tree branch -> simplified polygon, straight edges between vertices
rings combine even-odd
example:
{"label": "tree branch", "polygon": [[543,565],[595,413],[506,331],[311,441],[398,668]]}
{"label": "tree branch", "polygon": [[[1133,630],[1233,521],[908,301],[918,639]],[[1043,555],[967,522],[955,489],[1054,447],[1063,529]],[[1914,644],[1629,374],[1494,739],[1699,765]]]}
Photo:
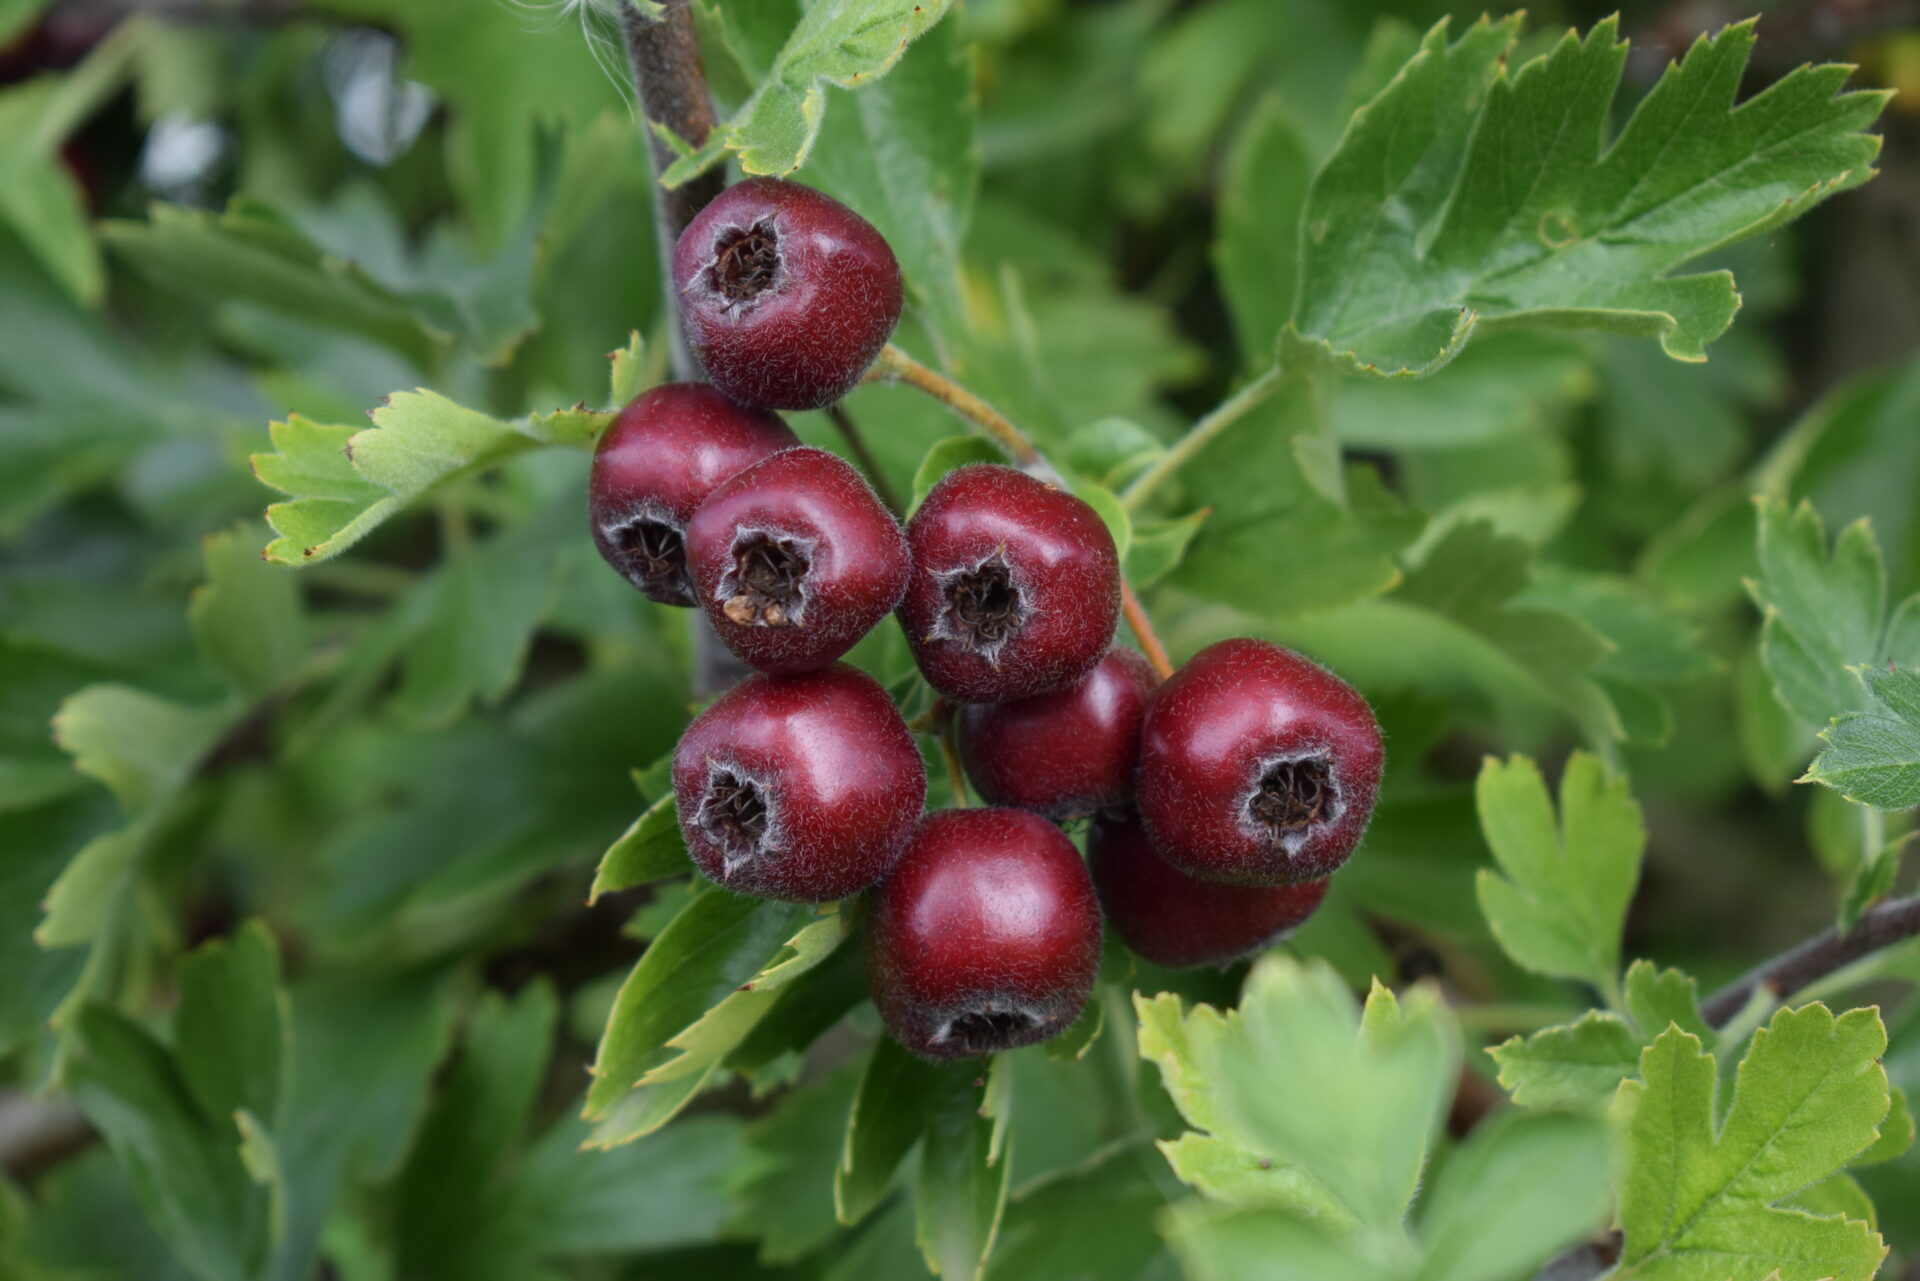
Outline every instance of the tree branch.
{"label": "tree branch", "polygon": [[[677,157],[657,129],[666,129],[690,145],[698,147],[715,126],[716,120],[688,0],[665,0],[663,18],[649,21],[633,4],[621,0],[620,13],[622,32],[645,125],[655,180],[653,184],[656,229],[665,308],[663,330],[669,349],[673,377],[683,381],[700,379],[702,373],[687,347],[677,318],[678,300],[672,282],[672,256],[678,240],[688,223],[724,186],[724,175],[717,169],[675,188],[666,188],[658,178]],[[726,689],[749,672],[720,642],[703,615],[693,621],[693,683],[696,694],[710,695]]]}
{"label": "tree branch", "polygon": [[1711,1026],[1722,1027],[1739,1013],[1757,989],[1764,987],[1783,1000],[1820,979],[1878,950],[1920,935],[1920,895],[1884,902],[1866,911],[1853,929],[1844,933],[1832,929],[1760,965],[1735,982],[1706,998],[1701,1012]]}
{"label": "tree branch", "polygon": [[[658,21],[649,20],[631,3],[621,3],[621,28],[646,129],[654,174],[655,221],[669,321],[677,314],[678,300],[673,291],[671,265],[674,246],[687,225],[724,187],[724,175],[718,168],[670,190],[657,180],[677,156],[656,129],[664,129],[697,148],[717,124],[688,0],[665,0],[665,15]],[[678,324],[667,324],[674,376],[683,380],[699,377],[700,372],[686,347]]]}

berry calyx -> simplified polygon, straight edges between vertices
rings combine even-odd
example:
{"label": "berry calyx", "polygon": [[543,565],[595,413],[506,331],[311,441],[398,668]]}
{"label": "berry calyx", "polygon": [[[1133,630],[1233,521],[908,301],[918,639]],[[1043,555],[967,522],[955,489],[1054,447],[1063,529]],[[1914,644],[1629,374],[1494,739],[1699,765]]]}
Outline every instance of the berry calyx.
{"label": "berry calyx", "polygon": [[915,570],[900,612],[915,659],[930,684],[944,695],[967,702],[993,703],[1040,694],[1080,678],[1098,662],[1112,641],[1120,610],[1119,563],[1112,537],[1096,511],[1074,495],[1010,467],[980,464],[955,469],[936,484],[907,527]]}
{"label": "berry calyx", "polygon": [[1161,856],[1135,818],[1124,816],[1100,820],[1090,829],[1087,846],[1091,874],[1106,916],[1121,940],[1141,958],[1166,968],[1177,969],[1224,964],[1262,948],[1309,918],[1327,895],[1328,879],[1270,886],[1242,886],[1204,879],[1180,870]]}
{"label": "berry calyx", "polygon": [[1197,876],[1249,885],[1297,883],[1323,878],[1344,863],[1365,832],[1376,798],[1384,757],[1382,737],[1370,707],[1351,686],[1299,654],[1263,641],[1243,638],[1216,643],[1195,656],[1154,694],[1144,718],[1137,786],[1138,809],[1155,846],[1171,864]]}
{"label": "berry calyx", "polygon": [[1115,646],[1081,679],[1054,691],[1008,702],[966,705],[960,712],[960,753],[967,775],[983,798],[994,804],[1031,810],[1058,821],[1114,809],[1131,803],[1145,707],[1159,679],[1150,664],[1134,650]]}
{"label": "berry calyx", "polygon": [[772,409],[816,409],[837,401],[857,383],[890,337],[904,303],[901,275],[892,251],[877,229],[840,202],[802,184],[773,178],[753,178],[726,189],[689,224],[676,245],[672,267],[688,342],[715,386],[743,404]]}
{"label": "berry calyx", "polygon": [[834,900],[865,890],[883,877],[902,851],[924,804],[926,783],[923,761],[893,702],[878,683],[857,669],[838,664],[800,675],[750,677],[712,703],[688,727],[675,751],[672,775],[678,816],[689,853],[704,874],[727,889],[760,897],[811,902]]}
{"label": "berry calyx", "polygon": [[748,468],[714,491],[688,524],[686,542],[695,595],[724,644],[744,662],[762,671],[795,672],[818,668],[844,654],[897,605],[908,581],[908,548],[899,525],[851,464],[824,450],[802,447],[780,452]]}
{"label": "berry calyx", "polygon": [[741,407],[705,384],[678,383],[661,385],[633,399],[605,431],[596,447],[589,486],[590,526],[595,546],[609,564],[652,600],[689,607],[695,603],[686,566],[684,538],[688,520],[715,488],[751,464],[800,442],[777,414]]}
{"label": "berry calyx", "polygon": [[921,820],[900,860],[873,896],[868,926],[869,979],[874,1001],[889,1031],[902,1046],[925,1059],[947,1060],[977,1057],[1045,1040],[1067,1027],[1085,1006],[1098,968],[1101,937],[1099,908],[1085,867],[1069,839],[1039,816],[1010,808],[938,811]]}

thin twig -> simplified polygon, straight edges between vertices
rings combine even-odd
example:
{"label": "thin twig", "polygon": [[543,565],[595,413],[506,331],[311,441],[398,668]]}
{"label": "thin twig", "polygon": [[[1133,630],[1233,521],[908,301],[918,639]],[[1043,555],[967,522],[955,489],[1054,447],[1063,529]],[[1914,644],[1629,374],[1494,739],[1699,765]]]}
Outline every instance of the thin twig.
{"label": "thin twig", "polygon": [[1057,475],[1030,438],[1002,413],[968,389],[918,361],[893,344],[887,344],[867,375],[867,381],[898,380],[939,400],[982,430],[1006,451],[1022,468],[1043,473],[1049,478]]}
{"label": "thin twig", "polygon": [[1132,587],[1122,578],[1121,593],[1123,613],[1145,656],[1163,680],[1172,676],[1174,667],[1152,626],[1148,616]]}
{"label": "thin twig", "polygon": [[825,408],[824,413],[837,429],[848,448],[867,475],[877,494],[885,505],[897,515],[904,515],[905,510],[859,428],[842,403],[837,402]]}
{"label": "thin twig", "polygon": [[1121,495],[1122,503],[1129,512],[1137,511],[1163,483],[1182,468],[1209,443],[1246,414],[1269,398],[1284,379],[1277,364],[1249,383],[1196,422],[1193,427],[1132,482]]}
{"label": "thin twig", "polygon": [[1746,1006],[1754,991],[1763,986],[1783,1000],[1819,979],[1867,955],[1920,934],[1920,895],[1884,902],[1866,911],[1852,930],[1842,933],[1836,929],[1827,931],[1753,969],[1743,977],[1704,1000],[1701,1010],[1709,1025],[1722,1027]]}

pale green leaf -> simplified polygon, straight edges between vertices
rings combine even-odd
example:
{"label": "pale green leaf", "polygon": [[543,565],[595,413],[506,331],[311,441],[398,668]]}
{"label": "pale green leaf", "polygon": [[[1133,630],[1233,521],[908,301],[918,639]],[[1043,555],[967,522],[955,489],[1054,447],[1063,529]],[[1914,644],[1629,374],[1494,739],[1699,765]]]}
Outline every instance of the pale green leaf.
{"label": "pale green leaf", "polygon": [[1598,1119],[1568,1115],[1522,1116],[1508,1113],[1479,1126],[1462,1146],[1449,1156],[1423,1195],[1418,1234],[1427,1256],[1419,1275],[1423,1281],[1524,1281],[1557,1252],[1593,1233],[1605,1223],[1610,1191],[1606,1128]]}
{"label": "pale green leaf", "polygon": [[1837,1019],[1824,1005],[1814,1004],[1780,1012],[1755,1036],[1737,1074],[1732,1101],[1723,1122],[1716,1118],[1716,1062],[1695,1036],[1674,1026],[1659,1036],[1642,1056],[1641,1080],[1626,1082],[1620,1091],[1626,1161],[1619,1187],[1619,1220],[1625,1236],[1618,1277],[1693,1281],[1868,1281],[1887,1251],[1867,1224],[1839,1217],[1817,1218],[1774,1206],[1830,1176],[1876,1140],[1889,1105],[1887,1078],[1877,1059],[1886,1047],[1886,1033],[1875,1009],[1854,1010]]}
{"label": "pale green leaf", "polygon": [[[1183,1017],[1176,996],[1135,1000],[1141,1016],[1141,1053],[1161,1064],[1163,1079],[1188,1122],[1265,1159],[1294,1168],[1304,1176],[1294,1212],[1374,1230],[1398,1223],[1415,1193],[1435,1127],[1449,1093],[1459,1050],[1454,1026],[1432,989],[1415,989],[1404,1006],[1377,982],[1362,1011],[1332,968],[1274,956],[1261,961],[1250,974],[1238,1009],[1223,1016],[1203,1005]],[[1289,1101],[1313,1097],[1317,1106],[1303,1109]]]}
{"label": "pale green leaf", "polygon": [[1559,825],[1542,779],[1532,761],[1517,756],[1504,764],[1490,758],[1483,765],[1475,791],[1481,824],[1500,871],[1482,870],[1476,883],[1482,909],[1502,946],[1522,967],[1550,976],[1583,980],[1608,993],[1618,984],[1620,937],[1626,910],[1637,881],[1647,836],[1625,779],[1611,776],[1598,758],[1577,752],[1568,762],[1561,783]]}
{"label": "pale green leaf", "polygon": [[662,177],[669,186],[685,182],[720,161],[728,150],[738,154],[741,167],[749,174],[788,175],[805,163],[821,129],[830,86],[856,90],[889,72],[912,42],[943,17],[952,0],[818,0],[809,5],[752,96],[692,155],[678,160]]}

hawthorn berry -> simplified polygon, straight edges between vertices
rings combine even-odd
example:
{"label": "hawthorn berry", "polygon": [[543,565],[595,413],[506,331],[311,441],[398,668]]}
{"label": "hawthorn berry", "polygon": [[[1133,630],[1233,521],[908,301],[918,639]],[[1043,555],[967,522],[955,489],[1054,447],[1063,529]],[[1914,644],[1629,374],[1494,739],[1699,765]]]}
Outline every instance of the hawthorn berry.
{"label": "hawthorn berry", "polygon": [[716,487],[749,465],[800,442],[782,420],[771,412],[742,408],[705,384],[677,383],[658,386],[631,401],[602,436],[595,451],[589,488],[591,531],[595,545],[608,563],[651,599],[666,604],[692,606],[695,602],[686,568],[684,534],[691,515]]}
{"label": "hawthorn berry", "polygon": [[676,244],[672,267],[688,342],[715,386],[743,404],[772,409],[819,409],[839,399],[856,384],[888,340],[904,303],[901,273],[889,245],[873,226],[840,202],[800,183],[756,177],[727,188],[693,219]]}
{"label": "hawthorn berry", "polygon": [[854,468],[835,454],[800,446],[775,454],[744,470],[716,489],[688,523],[686,542],[695,595],[722,641],[740,660],[764,672],[798,672],[820,667],[842,655],[898,605],[909,578],[909,553],[901,527]]}
{"label": "hawthorn berry", "polygon": [[933,1060],[972,1058],[1043,1041],[1069,1026],[1087,1002],[1098,967],[1101,939],[1099,908],[1087,871],[1072,843],[1052,824],[1026,811],[999,808],[946,810],[922,818],[900,860],[873,896],[867,927],[870,990],[888,1031],[911,1053]]}
{"label": "hawthorn berry", "polygon": [[992,804],[1028,809],[1057,820],[1114,809],[1132,801],[1143,711],[1159,679],[1150,664],[1134,650],[1115,646],[1081,679],[1060,689],[1010,702],[965,705],[959,715],[961,756],[967,775],[981,795]]}
{"label": "hawthorn berry", "polygon": [[719,697],[692,722],[676,747],[672,774],[678,816],[687,848],[703,874],[731,890],[761,897],[810,902],[834,900],[864,890],[880,880],[903,850],[924,805],[926,782],[923,760],[893,701],[876,681],[853,667],[838,664],[798,675],[755,675]]}
{"label": "hawthorn berry", "polygon": [[1120,609],[1120,567],[1112,536],[1095,510],[1074,495],[1011,467],[977,463],[954,470],[936,484],[910,522],[907,534],[915,568],[900,612],[915,659],[928,682],[941,693],[966,702],[993,703],[1045,693],[1077,679],[1097,664],[1113,639]]}
{"label": "hawthorn berry", "polygon": [[1162,858],[1135,817],[1118,816],[1101,819],[1089,832],[1087,847],[1092,878],[1107,918],[1122,941],[1144,960],[1172,969],[1224,964],[1261,948],[1310,917],[1328,893],[1328,878],[1292,884],[1244,886],[1203,879],[1181,870]]}
{"label": "hawthorn berry", "polygon": [[1203,649],[1154,693],[1144,720],[1137,786],[1137,806],[1154,845],[1170,863],[1194,875],[1253,886],[1322,879],[1343,864],[1363,835],[1374,806],[1384,758],[1382,738],[1370,706],[1350,685],[1297,653],[1264,641],[1239,637]]}

